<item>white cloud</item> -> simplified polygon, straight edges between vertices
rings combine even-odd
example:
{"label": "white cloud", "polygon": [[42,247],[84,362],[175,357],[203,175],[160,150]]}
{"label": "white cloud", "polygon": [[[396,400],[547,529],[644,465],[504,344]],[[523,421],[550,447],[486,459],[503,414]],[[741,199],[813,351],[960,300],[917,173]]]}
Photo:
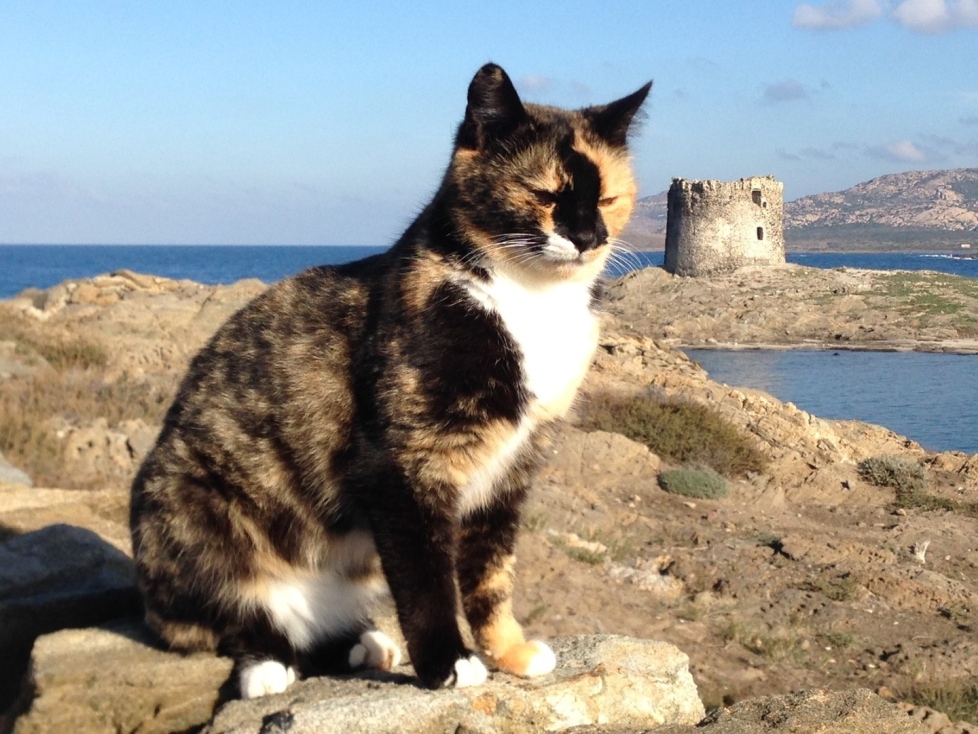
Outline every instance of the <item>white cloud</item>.
{"label": "white cloud", "polygon": [[830,30],[850,28],[869,24],[884,16],[914,32],[932,34],[946,33],[957,29],[978,28],[978,0],[829,0],[819,5],[803,3],[796,7],[792,20],[794,27],[821,30]]}
{"label": "white cloud", "polygon": [[944,33],[957,28],[978,27],[978,0],[902,0],[893,11],[892,16],[898,23],[915,32],[928,33]]}
{"label": "white cloud", "polygon": [[818,6],[803,3],[796,8],[791,23],[796,27],[823,30],[849,28],[867,24],[877,19],[882,15],[883,9],[879,0],[830,0]]}
{"label": "white cloud", "polygon": [[872,156],[896,161],[917,163],[922,162],[927,158],[926,154],[919,147],[909,140],[902,140],[886,144],[870,147],[867,152]]}

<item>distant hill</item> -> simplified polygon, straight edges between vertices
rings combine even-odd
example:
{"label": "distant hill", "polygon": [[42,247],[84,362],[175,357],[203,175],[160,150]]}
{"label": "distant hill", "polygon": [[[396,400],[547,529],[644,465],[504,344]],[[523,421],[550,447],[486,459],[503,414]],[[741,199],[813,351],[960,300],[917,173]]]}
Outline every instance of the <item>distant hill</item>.
{"label": "distant hill", "polygon": [[785,233],[790,248],[801,249],[807,246],[819,246],[835,249],[941,249],[967,243],[978,249],[978,168],[945,170],[913,171],[879,177],[842,191],[804,197],[785,205]]}
{"label": "distant hill", "polygon": [[638,250],[648,250],[663,249],[667,222],[667,190],[655,195],[642,198],[637,200],[630,222],[620,237]]}
{"label": "distant hill", "polygon": [[[973,251],[978,250],[978,168],[914,171],[882,176],[841,191],[807,196],[785,204],[785,235],[788,248],[794,250],[830,249],[835,250],[902,250],[959,249],[962,243],[970,243]],[[638,200],[632,220],[622,239],[637,245],[663,247],[667,216],[667,191]]]}

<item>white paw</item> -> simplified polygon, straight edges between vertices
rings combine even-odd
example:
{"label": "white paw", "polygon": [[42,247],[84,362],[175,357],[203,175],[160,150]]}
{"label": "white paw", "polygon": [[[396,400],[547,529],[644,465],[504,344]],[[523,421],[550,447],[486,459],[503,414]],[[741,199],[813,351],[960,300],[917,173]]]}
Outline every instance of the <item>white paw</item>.
{"label": "white paw", "polygon": [[487,680],[488,674],[487,669],[479,658],[475,655],[469,656],[471,657],[458,659],[454,665],[454,675],[444,682],[445,687],[452,687],[459,688],[482,685]]}
{"label": "white paw", "polygon": [[243,699],[250,699],[284,692],[296,679],[295,669],[273,660],[266,660],[261,662],[250,664],[242,669],[239,679],[239,688]]}
{"label": "white paw", "polygon": [[360,635],[360,642],[351,648],[348,659],[351,668],[359,668],[364,667],[383,670],[391,670],[401,662],[401,652],[395,643],[385,634],[376,630],[370,630]]}
{"label": "white paw", "polygon": [[531,659],[524,673],[525,677],[535,677],[548,674],[554,670],[557,662],[555,654],[548,645],[538,640],[532,640],[526,643],[536,648],[535,653]]}

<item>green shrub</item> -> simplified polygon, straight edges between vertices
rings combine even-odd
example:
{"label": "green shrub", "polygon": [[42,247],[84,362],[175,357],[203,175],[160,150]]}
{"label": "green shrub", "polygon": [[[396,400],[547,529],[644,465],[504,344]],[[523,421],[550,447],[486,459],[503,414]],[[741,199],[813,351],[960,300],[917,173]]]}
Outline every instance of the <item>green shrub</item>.
{"label": "green shrub", "polygon": [[907,509],[954,511],[963,511],[972,515],[977,510],[974,505],[932,495],[927,492],[928,481],[924,467],[916,462],[894,456],[881,455],[869,458],[859,463],[856,470],[863,479],[877,486],[894,488],[897,507]]}
{"label": "green shrub", "polygon": [[654,453],[676,464],[704,465],[725,476],[732,477],[745,475],[749,472],[760,472],[765,469],[766,460],[753,439],[741,431],[715,410],[694,402],[650,396],[626,396],[605,393],[592,396],[585,408],[580,423],[584,430],[598,430],[619,433],[631,439],[645,444]]}
{"label": "green shrub", "polygon": [[893,487],[898,493],[905,492],[922,492],[926,490],[927,480],[924,469],[919,463],[896,456],[881,455],[868,458],[858,464],[857,469],[860,477],[874,485],[882,487]]}
{"label": "green shrub", "polygon": [[700,468],[683,468],[662,472],[658,479],[660,486],[669,493],[700,499],[719,499],[725,497],[729,494],[729,488],[725,479],[710,468],[702,467]]}

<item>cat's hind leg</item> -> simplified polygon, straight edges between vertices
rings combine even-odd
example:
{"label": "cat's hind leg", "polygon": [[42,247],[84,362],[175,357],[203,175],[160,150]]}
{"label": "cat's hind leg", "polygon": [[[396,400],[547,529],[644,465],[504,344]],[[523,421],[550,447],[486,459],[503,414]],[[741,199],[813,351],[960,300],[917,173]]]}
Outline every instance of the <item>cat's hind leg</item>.
{"label": "cat's hind leg", "polygon": [[349,664],[353,669],[364,668],[390,670],[401,663],[401,651],[394,641],[380,630],[370,629],[361,634],[357,643],[350,650],[348,657]]}
{"label": "cat's hind leg", "polygon": [[330,675],[343,674],[365,669],[390,670],[400,664],[402,657],[400,649],[395,642],[368,622],[345,631],[331,634],[325,639],[319,641],[307,652],[300,654],[301,668],[305,675]]}
{"label": "cat's hind leg", "polygon": [[478,645],[496,668],[502,671],[523,677],[535,677],[551,673],[556,666],[556,658],[549,646],[538,640],[526,640],[522,629],[512,612],[514,550],[519,521],[519,512],[523,492],[512,492],[498,498],[490,507],[475,512],[464,520],[458,563],[459,583],[465,612]]}
{"label": "cat's hind leg", "polygon": [[265,619],[259,618],[245,629],[224,637],[218,651],[235,659],[232,675],[236,680],[241,697],[247,699],[284,692],[297,678],[297,661],[296,652],[286,636],[277,630]]}

